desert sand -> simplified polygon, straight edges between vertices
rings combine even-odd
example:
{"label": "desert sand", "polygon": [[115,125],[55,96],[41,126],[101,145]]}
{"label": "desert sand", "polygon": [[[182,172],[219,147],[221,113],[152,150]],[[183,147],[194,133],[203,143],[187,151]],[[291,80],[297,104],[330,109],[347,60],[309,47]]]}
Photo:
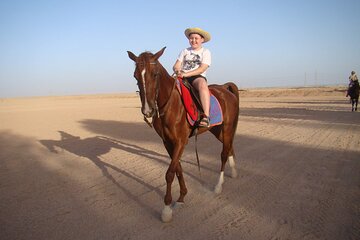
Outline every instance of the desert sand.
{"label": "desert sand", "polygon": [[[322,88],[244,89],[240,91],[240,115],[235,143],[236,161],[239,177],[231,178],[227,167],[223,192],[217,196],[213,191],[219,177],[221,144],[208,132],[198,137],[198,147],[201,166],[201,176],[198,171],[194,149],[194,139],[191,138],[182,158],[182,164],[188,189],[185,205],[174,212],[173,221],[163,224],[160,218],[165,190],[165,175],[169,160],[160,138],[143,120],[140,110],[140,101],[136,94],[123,94],[0,99],[0,240],[27,239],[187,239],[247,239],[251,240],[278,239],[360,239],[360,112],[350,112],[351,107],[343,87],[320,87]],[[173,186],[173,198],[177,199],[179,187],[175,179]]]}

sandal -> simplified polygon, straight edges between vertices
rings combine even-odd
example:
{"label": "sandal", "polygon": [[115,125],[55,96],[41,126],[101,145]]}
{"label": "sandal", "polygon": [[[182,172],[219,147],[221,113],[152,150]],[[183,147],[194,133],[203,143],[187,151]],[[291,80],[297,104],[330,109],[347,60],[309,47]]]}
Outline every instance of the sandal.
{"label": "sandal", "polygon": [[205,128],[209,128],[210,126],[210,119],[206,116],[204,116],[200,121],[198,126],[201,127]]}

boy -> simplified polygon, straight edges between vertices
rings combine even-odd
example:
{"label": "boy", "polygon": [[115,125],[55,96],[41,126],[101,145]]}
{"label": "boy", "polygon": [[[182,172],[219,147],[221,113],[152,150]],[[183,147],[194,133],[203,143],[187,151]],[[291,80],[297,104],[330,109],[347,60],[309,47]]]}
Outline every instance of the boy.
{"label": "boy", "polygon": [[173,67],[174,72],[180,77],[187,79],[190,84],[199,92],[200,98],[201,103],[204,111],[204,114],[200,120],[199,127],[206,127],[206,128],[210,126],[209,114],[210,106],[210,95],[207,83],[206,75],[206,71],[211,64],[211,55],[210,51],[202,46],[203,43],[208,42],[211,38],[209,33],[199,28],[189,28],[185,30],[185,34],[189,41],[190,47],[182,50],[179,55]]}

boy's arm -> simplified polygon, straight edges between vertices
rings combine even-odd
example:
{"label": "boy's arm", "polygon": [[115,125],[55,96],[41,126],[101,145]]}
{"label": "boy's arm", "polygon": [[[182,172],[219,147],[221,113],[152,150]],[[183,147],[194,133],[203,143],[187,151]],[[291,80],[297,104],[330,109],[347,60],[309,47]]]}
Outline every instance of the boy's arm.
{"label": "boy's arm", "polygon": [[181,73],[181,62],[178,60],[177,60],[174,65],[173,68],[173,70],[177,75],[180,71]]}

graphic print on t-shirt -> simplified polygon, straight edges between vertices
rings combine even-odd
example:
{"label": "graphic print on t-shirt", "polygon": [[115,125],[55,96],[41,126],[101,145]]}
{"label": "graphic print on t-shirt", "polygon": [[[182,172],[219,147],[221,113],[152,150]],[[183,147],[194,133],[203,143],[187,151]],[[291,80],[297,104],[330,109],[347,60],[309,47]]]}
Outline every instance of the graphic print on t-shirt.
{"label": "graphic print on t-shirt", "polygon": [[183,68],[185,71],[192,70],[198,68],[201,64],[200,55],[193,53],[191,53],[191,54],[185,57],[184,65]]}

